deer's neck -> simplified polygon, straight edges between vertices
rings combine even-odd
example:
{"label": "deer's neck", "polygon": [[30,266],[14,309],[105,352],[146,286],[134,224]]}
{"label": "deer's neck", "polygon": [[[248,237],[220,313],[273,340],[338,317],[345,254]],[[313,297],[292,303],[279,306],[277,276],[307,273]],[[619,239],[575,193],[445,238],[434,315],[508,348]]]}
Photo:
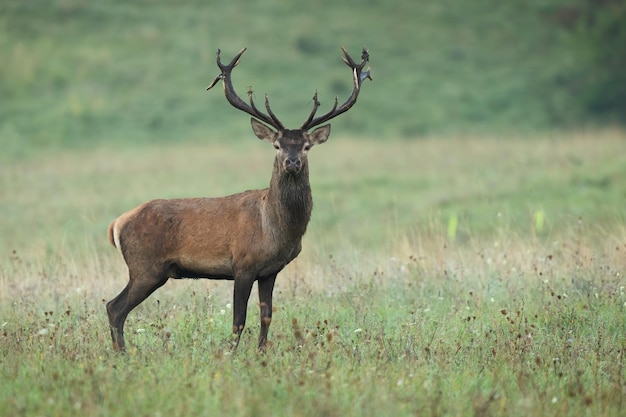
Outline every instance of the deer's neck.
{"label": "deer's neck", "polygon": [[294,175],[281,173],[279,169],[275,166],[272,176],[268,193],[268,210],[267,214],[281,235],[285,238],[300,239],[304,234],[310,218],[313,204],[307,164],[305,164],[299,173]]}

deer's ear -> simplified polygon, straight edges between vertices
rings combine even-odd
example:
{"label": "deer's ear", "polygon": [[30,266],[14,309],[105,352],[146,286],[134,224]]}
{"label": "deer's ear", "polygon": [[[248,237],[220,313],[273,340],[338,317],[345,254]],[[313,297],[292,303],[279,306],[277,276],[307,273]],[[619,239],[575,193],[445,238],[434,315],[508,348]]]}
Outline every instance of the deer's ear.
{"label": "deer's ear", "polygon": [[253,131],[258,138],[264,141],[268,142],[273,143],[275,139],[275,132],[270,128],[264,124],[258,121],[254,118],[251,118],[251,123]]}
{"label": "deer's ear", "polygon": [[328,138],[330,134],[330,128],[331,128],[330,124],[328,124],[317,128],[312,132],[310,134],[310,139],[313,144],[321,144],[325,142]]}

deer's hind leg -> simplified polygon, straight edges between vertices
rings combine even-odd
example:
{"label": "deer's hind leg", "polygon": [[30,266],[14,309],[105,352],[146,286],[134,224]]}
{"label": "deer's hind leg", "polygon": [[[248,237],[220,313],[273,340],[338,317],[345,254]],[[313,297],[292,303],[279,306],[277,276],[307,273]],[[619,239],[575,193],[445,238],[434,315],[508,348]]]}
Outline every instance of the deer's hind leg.
{"label": "deer's hind leg", "polygon": [[106,305],[110,328],[114,351],[125,351],[124,331],[123,331],[125,320],[130,312],[156,290],[167,282],[167,278],[166,274],[162,273],[155,275],[144,273],[134,273],[130,270],[129,275],[129,283],[115,298],[110,301]]}

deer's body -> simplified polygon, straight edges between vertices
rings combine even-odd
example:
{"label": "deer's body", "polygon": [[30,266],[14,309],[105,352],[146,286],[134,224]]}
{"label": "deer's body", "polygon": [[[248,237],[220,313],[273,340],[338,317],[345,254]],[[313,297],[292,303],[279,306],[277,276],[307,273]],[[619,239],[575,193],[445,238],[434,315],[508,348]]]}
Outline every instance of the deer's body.
{"label": "deer's body", "polygon": [[134,263],[142,259],[151,264],[158,258],[162,264],[160,268],[171,278],[191,278],[234,279],[236,270],[257,270],[256,277],[265,277],[278,272],[299,253],[301,240],[310,219],[312,200],[308,179],[304,173],[300,178],[288,179],[283,190],[272,188],[248,191],[230,196],[217,198],[198,198],[150,201],[122,215],[112,222],[109,228],[109,240],[121,252],[125,259]]}
{"label": "deer's body", "polygon": [[[196,198],[149,201],[123,214],[112,222],[108,231],[109,240],[121,253],[129,269],[129,282],[122,292],[107,304],[107,309],[113,345],[116,350],[125,350],[123,329],[126,318],[130,311],[171,278],[191,278],[230,279],[234,281],[233,311],[233,331],[236,335],[236,345],[245,325],[247,305],[254,281],[258,282],[261,325],[259,348],[265,347],[272,314],[272,292],[277,274],[300,253],[302,239],[310,218],[313,204],[308,171],[308,151],[314,145],[324,143],[330,134],[330,125],[320,126],[308,134],[307,130],[348,110],[356,100],[361,81],[370,74],[361,71],[368,57],[365,51],[362,64],[355,64],[344,49],[344,62],[353,68],[354,92],[347,102],[337,109],[337,101],[331,111],[317,118],[313,118],[319,103],[315,94],[313,113],[300,129],[286,129],[271,111],[266,98],[266,106],[269,116],[259,112],[251,98],[249,106],[235,94],[230,78],[230,72],[237,65],[244,48],[228,65],[221,64],[218,53],[217,61],[222,73],[209,88],[223,79],[226,97],[231,104],[253,116],[252,127],[257,138],[275,145],[276,153],[269,189],[253,190],[218,198]],[[259,122],[257,118],[273,126],[276,131]]]}

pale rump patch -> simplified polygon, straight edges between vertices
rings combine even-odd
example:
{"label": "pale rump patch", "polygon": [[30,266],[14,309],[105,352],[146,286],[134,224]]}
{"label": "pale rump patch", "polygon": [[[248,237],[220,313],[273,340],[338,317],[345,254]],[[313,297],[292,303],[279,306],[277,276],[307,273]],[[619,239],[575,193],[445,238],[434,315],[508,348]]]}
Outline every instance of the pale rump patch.
{"label": "pale rump patch", "polygon": [[114,245],[123,257],[123,253],[121,248],[120,235],[119,221],[116,220],[113,226],[113,235]]}
{"label": "pale rump patch", "polygon": [[123,214],[113,221],[109,227],[109,239],[112,245],[116,247],[119,252],[124,256],[121,245],[121,232],[124,225],[137,214],[137,212],[143,208],[145,204],[138,207]]}

